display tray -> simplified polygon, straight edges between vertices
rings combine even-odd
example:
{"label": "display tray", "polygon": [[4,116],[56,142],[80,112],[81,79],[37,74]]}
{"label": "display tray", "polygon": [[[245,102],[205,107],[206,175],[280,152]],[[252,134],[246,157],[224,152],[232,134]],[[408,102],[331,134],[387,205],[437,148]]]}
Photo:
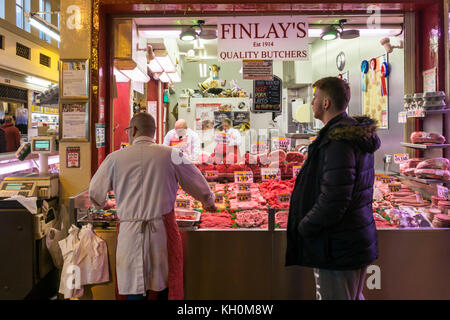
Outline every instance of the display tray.
{"label": "display tray", "polygon": [[[436,115],[450,113],[450,108],[446,108],[448,109],[429,110],[424,110],[424,117],[428,116],[431,115]],[[409,117],[407,114],[407,118],[423,118],[423,117],[414,115],[410,115]]]}
{"label": "display tray", "polygon": [[415,144],[411,143],[401,142],[401,144],[402,146],[416,149],[422,149],[427,150],[425,149],[442,148],[450,148],[450,144],[432,144],[428,145],[422,144]]}
{"label": "display tray", "polygon": [[414,177],[410,176],[400,175],[399,177],[401,178],[410,180],[415,181],[426,184],[430,184],[445,183],[450,183],[450,180],[445,181],[447,180],[433,179],[427,179]]}

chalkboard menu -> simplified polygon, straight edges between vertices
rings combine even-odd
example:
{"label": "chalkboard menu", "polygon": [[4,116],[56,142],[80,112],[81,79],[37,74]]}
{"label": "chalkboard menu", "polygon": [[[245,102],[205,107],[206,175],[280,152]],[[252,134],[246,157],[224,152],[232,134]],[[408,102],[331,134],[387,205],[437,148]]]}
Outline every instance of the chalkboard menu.
{"label": "chalkboard menu", "polygon": [[281,112],[282,94],[282,80],[275,75],[272,80],[254,80],[253,101],[253,112]]}

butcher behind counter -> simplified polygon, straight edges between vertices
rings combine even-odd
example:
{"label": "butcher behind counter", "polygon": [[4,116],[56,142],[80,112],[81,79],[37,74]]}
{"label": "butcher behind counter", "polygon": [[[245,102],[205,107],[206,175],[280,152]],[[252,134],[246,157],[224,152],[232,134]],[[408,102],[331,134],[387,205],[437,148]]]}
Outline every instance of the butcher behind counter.
{"label": "butcher behind counter", "polygon": [[107,195],[109,191],[114,190],[118,207],[119,229],[116,258],[117,281],[119,294],[126,295],[127,299],[145,299],[150,291],[159,292],[170,299],[183,299],[183,272],[182,245],[174,214],[174,205],[179,184],[187,192],[200,202],[207,211],[217,211],[214,204],[215,198],[202,174],[178,149],[156,144],[153,139],[156,127],[154,118],[149,113],[139,113],[131,119],[128,131],[130,146],[109,154],[98,169],[91,181],[89,191],[90,199],[96,209],[107,208]]}

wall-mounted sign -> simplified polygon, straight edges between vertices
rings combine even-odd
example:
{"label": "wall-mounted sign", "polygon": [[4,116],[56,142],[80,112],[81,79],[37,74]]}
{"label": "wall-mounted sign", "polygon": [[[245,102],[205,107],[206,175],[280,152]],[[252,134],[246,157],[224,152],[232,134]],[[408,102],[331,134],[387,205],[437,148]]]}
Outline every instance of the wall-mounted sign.
{"label": "wall-mounted sign", "polygon": [[436,68],[432,68],[423,72],[423,91],[426,92],[435,92],[436,90]]}
{"label": "wall-mounted sign", "polygon": [[275,75],[272,80],[254,80],[253,87],[253,112],[281,112],[282,92],[282,80]]}
{"label": "wall-mounted sign", "polygon": [[105,138],[105,129],[106,131],[105,124],[103,123],[96,123],[95,126],[96,145],[97,148],[102,147],[103,147],[106,145]]}
{"label": "wall-mounted sign", "polygon": [[273,60],[243,60],[243,79],[248,80],[272,80],[273,76]]}
{"label": "wall-mounted sign", "polygon": [[61,60],[61,64],[60,68],[61,72],[60,76],[61,90],[60,98],[77,98],[88,99],[89,71],[89,65],[88,60]]}
{"label": "wall-mounted sign", "polygon": [[308,22],[307,17],[294,15],[290,16],[253,16],[231,17],[218,17],[218,53],[219,61],[236,61],[253,59],[258,60],[309,60],[308,31]]}
{"label": "wall-mounted sign", "polygon": [[62,123],[61,138],[63,140],[70,140],[89,141],[89,135],[88,102],[82,102],[78,103],[61,103],[61,113],[62,117],[61,122]]}
{"label": "wall-mounted sign", "polygon": [[66,147],[66,168],[80,168],[80,147]]}

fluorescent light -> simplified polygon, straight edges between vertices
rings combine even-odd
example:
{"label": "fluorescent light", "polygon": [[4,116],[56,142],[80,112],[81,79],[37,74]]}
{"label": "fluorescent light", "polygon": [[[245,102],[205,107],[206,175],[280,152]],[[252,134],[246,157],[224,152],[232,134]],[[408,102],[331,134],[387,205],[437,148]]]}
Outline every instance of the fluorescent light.
{"label": "fluorescent light", "polygon": [[197,33],[192,27],[188,27],[188,28],[183,29],[181,33],[179,35],[180,39],[184,41],[190,41],[194,40],[198,38],[198,34]]}
{"label": "fluorescent light", "polygon": [[179,72],[176,72],[172,73],[167,73],[167,74],[169,77],[172,83],[181,82],[181,78],[179,74],[177,73]]}
{"label": "fluorescent light", "polygon": [[116,68],[114,66],[114,73],[116,80],[116,82],[127,82],[131,80],[120,71]]}
{"label": "fluorescent light", "polygon": [[180,34],[180,30],[139,30],[141,37],[146,38],[178,38]]}
{"label": "fluorescent light", "polygon": [[397,34],[402,30],[398,29],[359,29],[361,37],[362,36],[371,37],[386,36],[390,36],[396,34]]}
{"label": "fluorescent light", "polygon": [[53,84],[49,81],[39,78],[31,76],[27,76],[26,79],[26,80],[28,83],[44,87],[48,87],[52,85]]}
{"label": "fluorescent light", "polygon": [[199,39],[198,39],[194,41],[194,45],[193,48],[194,50],[205,49],[205,48],[202,41]]}
{"label": "fluorescent light", "polygon": [[59,42],[60,42],[60,37],[59,30],[57,30],[55,26],[46,21],[35,14],[31,14],[30,13],[29,18],[30,25],[40,30]]}
{"label": "fluorescent light", "polygon": [[152,60],[151,60],[148,66],[150,69],[152,73],[160,73],[164,71],[160,64],[158,62],[156,58]]}
{"label": "fluorescent light", "polygon": [[161,82],[165,82],[166,83],[170,82],[170,79],[167,73],[163,72],[159,77],[159,79]]}
{"label": "fluorescent light", "polygon": [[155,60],[156,59],[165,72],[175,72],[176,70],[176,68],[171,59],[168,55],[164,55],[166,56],[156,56]]}
{"label": "fluorescent light", "polygon": [[150,77],[145,73],[137,67],[133,68],[135,69],[130,70],[126,70],[124,69],[120,70],[120,71],[133,81],[140,82],[146,82],[150,81]]}
{"label": "fluorescent light", "polygon": [[203,67],[203,77],[207,77],[207,66],[204,62]]}

